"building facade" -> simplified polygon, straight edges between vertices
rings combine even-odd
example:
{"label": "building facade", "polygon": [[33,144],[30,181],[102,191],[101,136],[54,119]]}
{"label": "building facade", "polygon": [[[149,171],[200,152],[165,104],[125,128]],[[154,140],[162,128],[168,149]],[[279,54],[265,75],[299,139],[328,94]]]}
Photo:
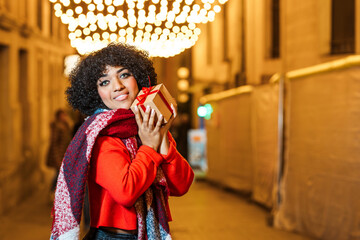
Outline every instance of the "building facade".
{"label": "building facade", "polygon": [[49,140],[49,124],[53,117],[56,110],[61,107],[66,107],[64,92],[67,83],[64,73],[64,57],[73,53],[67,37],[67,29],[51,12],[53,7],[48,0],[0,0],[0,59],[1,63],[0,72],[1,77],[0,92],[0,149],[1,153],[0,162],[0,215],[15,206],[31,193],[41,189],[49,189],[47,178],[50,170],[45,166],[45,157]]}
{"label": "building facade", "polygon": [[210,119],[206,120],[208,164],[207,177],[213,181],[249,194],[253,200],[271,209],[274,227],[297,232],[320,239],[358,239],[360,230],[360,205],[354,194],[360,185],[359,163],[358,157],[360,146],[358,139],[360,114],[360,76],[358,72],[360,39],[360,2],[356,0],[341,1],[337,0],[302,1],[262,0],[228,1],[214,22],[202,27],[201,37],[192,50],[192,68],[193,84],[204,86],[203,90],[193,95],[193,114],[199,104],[211,104],[213,111]]}

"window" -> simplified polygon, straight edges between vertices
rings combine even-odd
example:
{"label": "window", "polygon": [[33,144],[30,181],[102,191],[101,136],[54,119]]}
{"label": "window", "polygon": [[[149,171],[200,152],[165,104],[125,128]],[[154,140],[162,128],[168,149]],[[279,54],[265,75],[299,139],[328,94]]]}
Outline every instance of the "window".
{"label": "window", "polygon": [[50,10],[50,14],[49,18],[50,22],[49,25],[50,23],[49,30],[50,36],[53,36],[54,34],[54,25],[53,27],[54,23],[54,3],[49,2],[51,3],[49,4]]}
{"label": "window", "polygon": [[18,79],[19,83],[18,93],[20,101],[22,114],[22,134],[23,134],[22,138],[23,144],[22,146],[24,151],[30,148],[31,142],[30,143],[31,137],[31,127],[32,125],[30,121],[31,121],[30,112],[30,105],[28,97],[28,89],[29,85],[28,80],[28,54],[27,50],[23,49],[20,49],[18,54],[19,64],[18,62],[19,70],[19,75],[18,73],[19,81]]}
{"label": "window", "polygon": [[9,79],[9,47],[4,45],[0,45],[0,66],[1,64],[0,73],[0,77],[1,81],[0,88],[0,125],[1,123],[0,132],[0,149],[5,151],[0,158],[0,169],[3,165],[4,167],[6,157],[3,156],[5,155],[6,156],[6,152],[8,148],[9,141],[6,140],[6,130],[5,128],[8,121],[6,117],[7,115],[7,111],[9,107],[8,91]]}
{"label": "window", "polygon": [[40,30],[42,30],[42,0],[37,0],[37,25]]}
{"label": "window", "polygon": [[272,0],[271,5],[272,12],[271,15],[271,38],[270,57],[273,58],[279,58],[280,56],[280,5],[279,0]]}
{"label": "window", "polygon": [[332,31],[331,32],[331,54],[339,54],[354,53],[355,49],[355,0],[345,0],[347,1],[339,0],[332,0],[332,18],[331,27]]}

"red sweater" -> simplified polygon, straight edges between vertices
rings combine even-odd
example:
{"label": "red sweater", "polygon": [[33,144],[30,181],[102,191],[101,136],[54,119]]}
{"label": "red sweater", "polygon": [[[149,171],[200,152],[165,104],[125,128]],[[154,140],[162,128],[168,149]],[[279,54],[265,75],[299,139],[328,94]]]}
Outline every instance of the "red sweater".
{"label": "red sweater", "polygon": [[168,184],[171,196],[181,196],[187,192],[193,180],[194,174],[191,168],[185,159],[180,155],[176,149],[176,144],[169,133],[170,146],[168,154],[164,155],[158,153],[148,146],[140,146],[135,158],[131,161],[128,151],[123,143],[119,138],[104,136],[98,137],[93,148],[88,178],[89,195],[90,205],[91,227],[113,227],[128,230],[133,230],[137,229],[137,219],[134,204],[139,197],[148,189],[155,179],[157,169],[158,165],[162,168]]}

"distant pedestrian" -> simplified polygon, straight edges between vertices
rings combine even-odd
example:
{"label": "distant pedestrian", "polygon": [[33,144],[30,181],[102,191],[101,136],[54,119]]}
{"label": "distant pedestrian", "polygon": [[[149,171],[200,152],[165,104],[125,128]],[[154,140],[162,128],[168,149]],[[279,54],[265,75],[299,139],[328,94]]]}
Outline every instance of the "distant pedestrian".
{"label": "distant pedestrian", "polygon": [[74,122],[72,134],[74,137],[76,133],[80,127],[84,122],[85,120],[85,116],[81,113],[79,111],[75,111],[74,114]]}
{"label": "distant pedestrian", "polygon": [[49,148],[47,154],[46,164],[47,166],[56,170],[56,173],[51,183],[51,189],[50,187],[51,192],[54,192],[56,186],[57,178],[63,158],[67,148],[72,138],[72,130],[70,126],[67,113],[62,109],[58,109],[55,113],[55,117],[54,121],[50,125],[50,141]]}

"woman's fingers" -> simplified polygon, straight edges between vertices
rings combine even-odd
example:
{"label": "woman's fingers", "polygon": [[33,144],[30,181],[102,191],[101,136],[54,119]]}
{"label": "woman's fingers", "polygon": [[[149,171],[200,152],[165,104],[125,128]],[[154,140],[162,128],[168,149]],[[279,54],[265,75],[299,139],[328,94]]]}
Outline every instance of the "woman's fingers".
{"label": "woman's fingers", "polygon": [[168,128],[166,129],[169,129],[177,115],[177,109],[173,106],[175,105],[171,104],[172,112],[173,113],[168,121],[165,126]]}
{"label": "woman's fingers", "polygon": [[139,110],[137,106],[136,105],[134,109],[135,119],[136,121],[138,126],[140,126],[142,123],[142,117]]}
{"label": "woman's fingers", "polygon": [[174,118],[176,118],[177,114],[177,110],[171,102],[171,106]]}
{"label": "woman's fingers", "polygon": [[159,115],[158,120],[154,129],[154,131],[160,131],[161,127],[162,127],[163,119],[164,119],[162,114],[160,114],[160,117]]}
{"label": "woman's fingers", "polygon": [[149,122],[149,127],[152,128],[154,127],[154,124],[156,113],[154,109],[153,110],[152,108],[150,117]]}
{"label": "woman's fingers", "polygon": [[150,112],[150,106],[148,106],[147,105],[146,110],[143,116],[143,124],[148,125],[149,118]]}

